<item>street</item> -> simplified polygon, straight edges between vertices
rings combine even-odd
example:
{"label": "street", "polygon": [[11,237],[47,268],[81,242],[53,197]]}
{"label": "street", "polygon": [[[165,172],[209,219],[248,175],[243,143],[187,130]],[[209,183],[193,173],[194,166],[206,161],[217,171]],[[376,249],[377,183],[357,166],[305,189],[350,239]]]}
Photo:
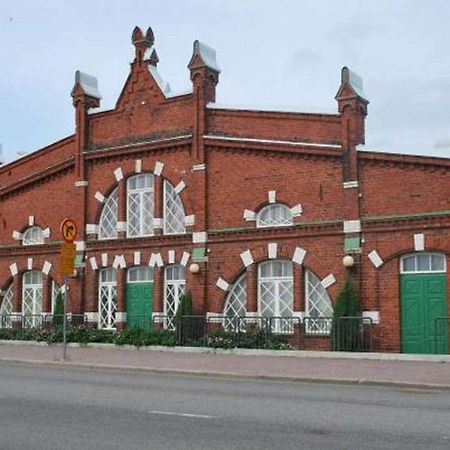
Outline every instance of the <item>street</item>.
{"label": "street", "polygon": [[239,449],[328,449],[448,449],[450,445],[450,391],[310,383],[275,382],[153,374],[136,372],[36,367],[3,362],[0,366],[0,449]]}

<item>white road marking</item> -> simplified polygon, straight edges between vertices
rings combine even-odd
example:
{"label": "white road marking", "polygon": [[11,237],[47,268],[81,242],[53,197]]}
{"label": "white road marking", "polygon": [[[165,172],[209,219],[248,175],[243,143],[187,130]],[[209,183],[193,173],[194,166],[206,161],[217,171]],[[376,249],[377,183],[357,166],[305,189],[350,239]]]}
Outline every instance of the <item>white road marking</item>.
{"label": "white road marking", "polygon": [[152,413],[150,414],[166,415],[179,416],[184,417],[195,418],[212,419],[216,418],[216,416],[206,415],[196,414],[182,413],[166,411],[153,410],[148,412]]}

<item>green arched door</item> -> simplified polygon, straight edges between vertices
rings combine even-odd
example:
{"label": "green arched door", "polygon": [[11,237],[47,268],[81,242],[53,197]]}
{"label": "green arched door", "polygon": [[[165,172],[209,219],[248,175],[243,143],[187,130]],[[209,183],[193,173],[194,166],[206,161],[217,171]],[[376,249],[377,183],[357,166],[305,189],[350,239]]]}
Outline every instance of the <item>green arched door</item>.
{"label": "green arched door", "polygon": [[404,257],[401,261],[401,297],[402,349],[403,353],[448,353],[448,342],[449,338],[447,321],[438,319],[447,317],[448,313],[447,284],[446,263],[444,255],[438,254],[420,253]]}

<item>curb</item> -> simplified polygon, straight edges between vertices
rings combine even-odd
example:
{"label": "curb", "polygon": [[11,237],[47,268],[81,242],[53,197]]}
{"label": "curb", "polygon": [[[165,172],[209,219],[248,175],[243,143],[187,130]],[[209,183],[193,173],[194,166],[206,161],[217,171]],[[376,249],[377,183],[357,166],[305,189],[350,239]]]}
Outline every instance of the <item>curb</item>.
{"label": "curb", "polygon": [[254,380],[299,383],[315,383],[346,385],[359,385],[379,387],[398,387],[413,389],[424,389],[436,391],[450,391],[450,385],[442,385],[427,383],[417,383],[388,381],[384,380],[356,379],[317,378],[305,377],[280,376],[260,374],[244,374],[232,372],[218,372],[175,369],[164,369],[133,366],[118,366],[102,364],[82,363],[75,363],[59,361],[21,360],[12,358],[0,358],[1,362],[33,366],[65,368],[73,368],[85,370],[98,370],[127,372],[139,372],[168,375],[201,376],[211,378],[230,378],[238,380]]}
{"label": "curb", "polygon": [[[300,358],[314,358],[337,359],[388,361],[438,362],[439,363],[450,363],[450,355],[426,355],[416,354],[382,353],[342,352],[322,351],[292,350],[238,349],[228,349],[197,347],[176,347],[154,346],[142,347],[138,348],[131,345],[118,345],[106,343],[92,343],[86,344],[72,343],[68,343],[66,348],[122,350],[148,352],[185,353],[217,355],[262,356]],[[23,346],[54,347],[62,347],[62,343],[54,344],[48,344],[44,342],[12,340],[0,340],[0,345]]]}

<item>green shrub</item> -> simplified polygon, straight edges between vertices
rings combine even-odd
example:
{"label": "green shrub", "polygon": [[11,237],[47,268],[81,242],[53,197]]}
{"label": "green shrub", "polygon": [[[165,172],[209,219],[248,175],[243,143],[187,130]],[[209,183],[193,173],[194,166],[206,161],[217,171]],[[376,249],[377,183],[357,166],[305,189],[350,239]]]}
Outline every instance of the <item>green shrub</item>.
{"label": "green shrub", "polygon": [[360,319],[360,311],[359,304],[356,292],[351,282],[348,280],[338,296],[334,310],[331,336],[332,340],[332,349],[335,351],[356,351],[361,350],[363,342],[363,337]]}

